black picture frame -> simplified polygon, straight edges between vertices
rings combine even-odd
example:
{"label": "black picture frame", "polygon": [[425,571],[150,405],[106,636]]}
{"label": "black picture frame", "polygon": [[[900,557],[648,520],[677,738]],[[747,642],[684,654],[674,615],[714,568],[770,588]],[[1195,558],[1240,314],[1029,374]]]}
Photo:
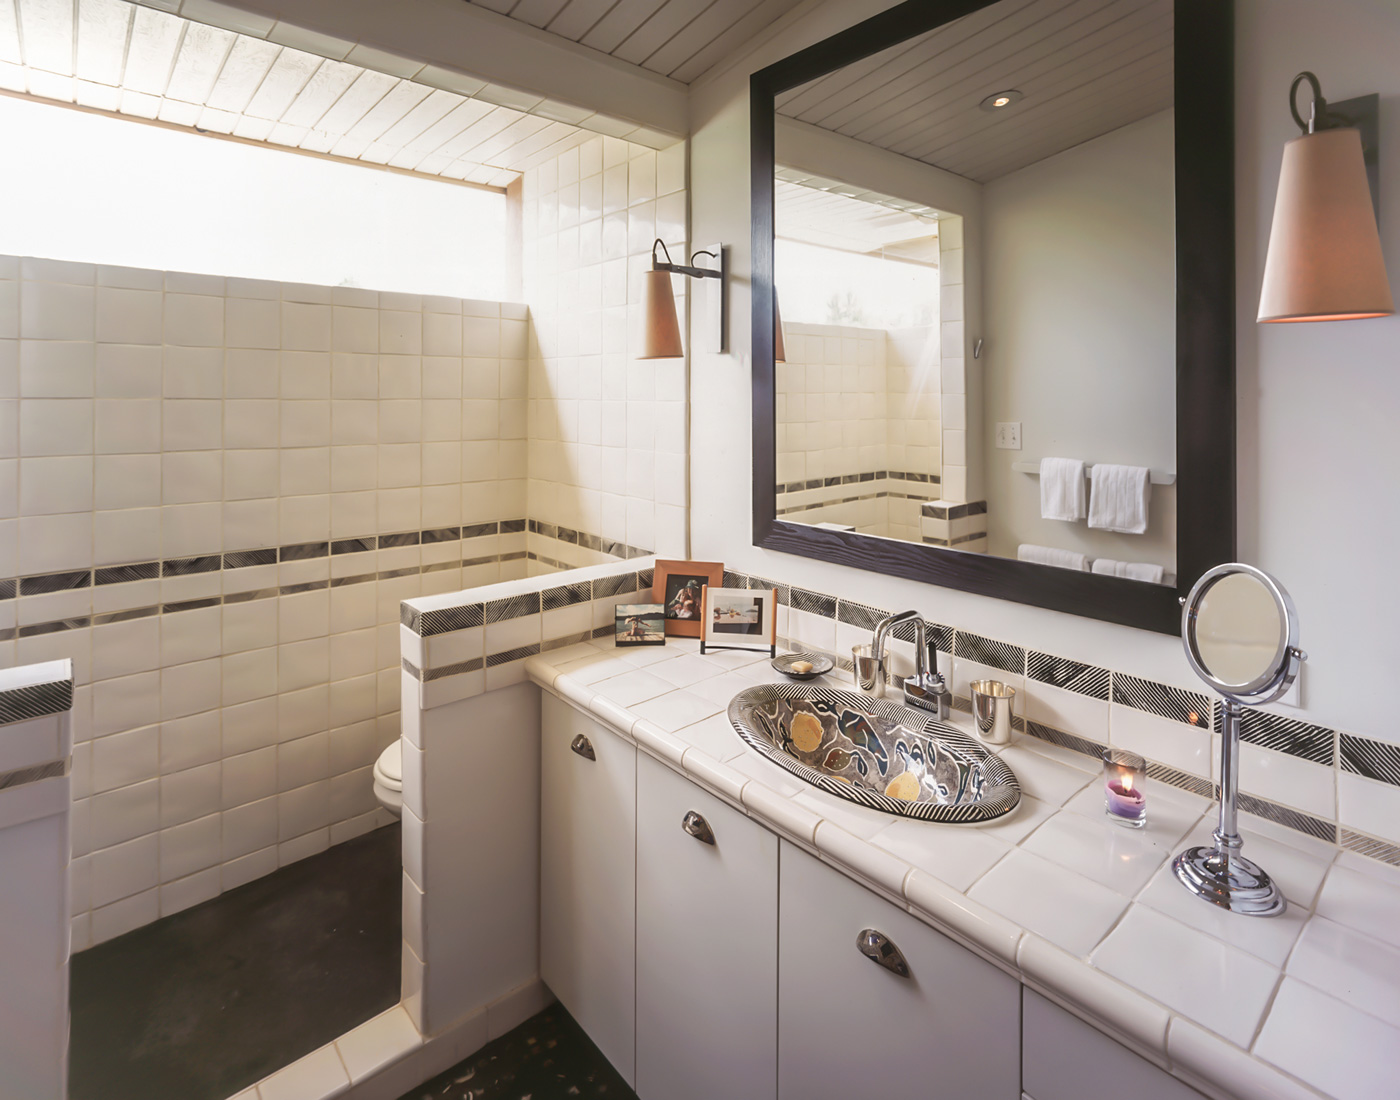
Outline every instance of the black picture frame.
{"label": "black picture frame", "polygon": [[1236,468],[1233,3],[1229,0],[1176,0],[1174,7],[1175,206],[1176,216],[1177,588],[849,532],[821,529],[778,519],[776,509],[774,322],[774,234],[775,98],[782,92],[988,6],[997,0],[909,0],[758,71],[750,79],[751,130],[753,545],[773,550],[1167,634],[1180,632],[1180,600],[1204,571],[1236,557]]}

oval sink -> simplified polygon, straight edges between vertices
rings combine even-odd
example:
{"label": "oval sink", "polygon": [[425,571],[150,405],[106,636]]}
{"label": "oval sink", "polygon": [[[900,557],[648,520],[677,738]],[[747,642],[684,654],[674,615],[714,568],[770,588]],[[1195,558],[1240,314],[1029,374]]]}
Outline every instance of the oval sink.
{"label": "oval sink", "polygon": [[931,821],[963,823],[986,822],[1012,811],[1022,794],[1014,774],[1002,760],[968,735],[918,710],[866,695],[807,685],[767,684],[743,690],[730,701],[727,714],[738,735],[752,748],[806,782],[836,796],[883,812]]}

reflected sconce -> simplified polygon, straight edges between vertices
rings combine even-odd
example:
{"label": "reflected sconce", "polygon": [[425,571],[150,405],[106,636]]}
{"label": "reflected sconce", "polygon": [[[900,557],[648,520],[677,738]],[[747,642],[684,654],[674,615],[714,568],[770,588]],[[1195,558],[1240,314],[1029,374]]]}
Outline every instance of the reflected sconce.
{"label": "reflected sconce", "polygon": [[774,296],[774,363],[786,362],[786,358],[784,334],[778,297],[775,289]]}
{"label": "reflected sconce", "polygon": [[[1373,189],[1378,177],[1378,95],[1370,95],[1329,106],[1313,73],[1304,71],[1295,78],[1290,89],[1290,112],[1303,133],[1285,145],[1260,298],[1258,322],[1295,322],[1364,319],[1392,315],[1395,311],[1382,254]],[[1305,123],[1294,102],[1298,88],[1305,80],[1311,87],[1313,102],[1309,119]]]}
{"label": "reflected sconce", "polygon": [[[699,250],[691,254],[691,265],[673,264],[666,246],[659,237],[653,244],[652,267],[646,272],[642,292],[644,319],[643,349],[638,359],[678,358],[684,354],[671,282],[672,272],[701,280],[716,279],[719,283],[713,287],[703,308],[710,314],[709,330],[714,334],[714,351],[725,352],[725,259],[723,245],[715,245],[712,250]],[[694,266],[695,256],[710,256],[718,266],[711,268]],[[658,247],[665,256],[664,262],[657,258]]]}

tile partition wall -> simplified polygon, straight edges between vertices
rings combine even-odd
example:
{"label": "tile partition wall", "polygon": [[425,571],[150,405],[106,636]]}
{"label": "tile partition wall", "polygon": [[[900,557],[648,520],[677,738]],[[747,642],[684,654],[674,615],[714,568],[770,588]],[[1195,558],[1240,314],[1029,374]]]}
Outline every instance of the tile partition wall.
{"label": "tile partition wall", "polygon": [[79,949],[206,898],[385,821],[371,795],[370,767],[381,747],[398,735],[399,601],[524,575],[529,564],[525,512],[527,315],[523,306],[3,257],[0,270],[0,665],[72,657],[74,669],[73,943]]}
{"label": "tile partition wall", "polygon": [[[884,329],[793,322],[783,325],[787,360],[779,365],[776,401],[778,514],[797,522],[835,524],[871,534],[913,540],[920,538],[920,504],[939,496],[938,385],[936,329]],[[933,374],[918,371],[918,363],[932,348]],[[921,392],[931,383],[932,393]]]}
{"label": "tile partition wall", "polygon": [[73,739],[72,716],[74,689],[72,661],[60,660],[0,670],[0,883],[0,927],[12,940],[10,949],[0,953],[0,1029],[0,1062],[6,1095],[21,1097],[65,1097],[67,1072],[69,939],[67,934],[70,794]]}
{"label": "tile partition wall", "polygon": [[[529,516],[539,521],[682,559],[686,554],[688,420],[685,359],[636,360],[641,330],[640,288],[656,237],[664,240],[676,262],[687,256],[686,144],[657,151],[614,138],[597,138],[525,172],[522,186],[523,285],[533,320],[529,376]],[[684,319],[690,280],[677,276],[672,279],[680,317]]]}
{"label": "tile partition wall", "polygon": [[[1016,728],[1075,752],[1098,757],[1108,745],[1129,749],[1149,759],[1149,777],[1209,797],[1218,797],[1219,708],[1210,696],[1032,650],[947,625],[935,625],[941,672],[948,677],[958,708],[969,709],[969,682],[983,678],[997,679],[1017,690]],[[1400,746],[1299,721],[1274,711],[1250,708],[1242,726],[1240,809],[1400,867]],[[780,645],[832,654],[842,668],[850,669],[850,646],[865,642],[885,610],[727,570],[726,586],[778,588]],[[912,673],[912,629],[897,627],[892,644],[897,676]]]}

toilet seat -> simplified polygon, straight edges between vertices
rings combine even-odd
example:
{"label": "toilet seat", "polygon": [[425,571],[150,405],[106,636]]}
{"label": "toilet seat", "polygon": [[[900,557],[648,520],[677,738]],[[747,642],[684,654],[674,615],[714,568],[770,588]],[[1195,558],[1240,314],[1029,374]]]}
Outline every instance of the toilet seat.
{"label": "toilet seat", "polygon": [[374,764],[372,775],[375,783],[390,791],[402,792],[402,757],[401,742],[397,739],[386,747]]}

